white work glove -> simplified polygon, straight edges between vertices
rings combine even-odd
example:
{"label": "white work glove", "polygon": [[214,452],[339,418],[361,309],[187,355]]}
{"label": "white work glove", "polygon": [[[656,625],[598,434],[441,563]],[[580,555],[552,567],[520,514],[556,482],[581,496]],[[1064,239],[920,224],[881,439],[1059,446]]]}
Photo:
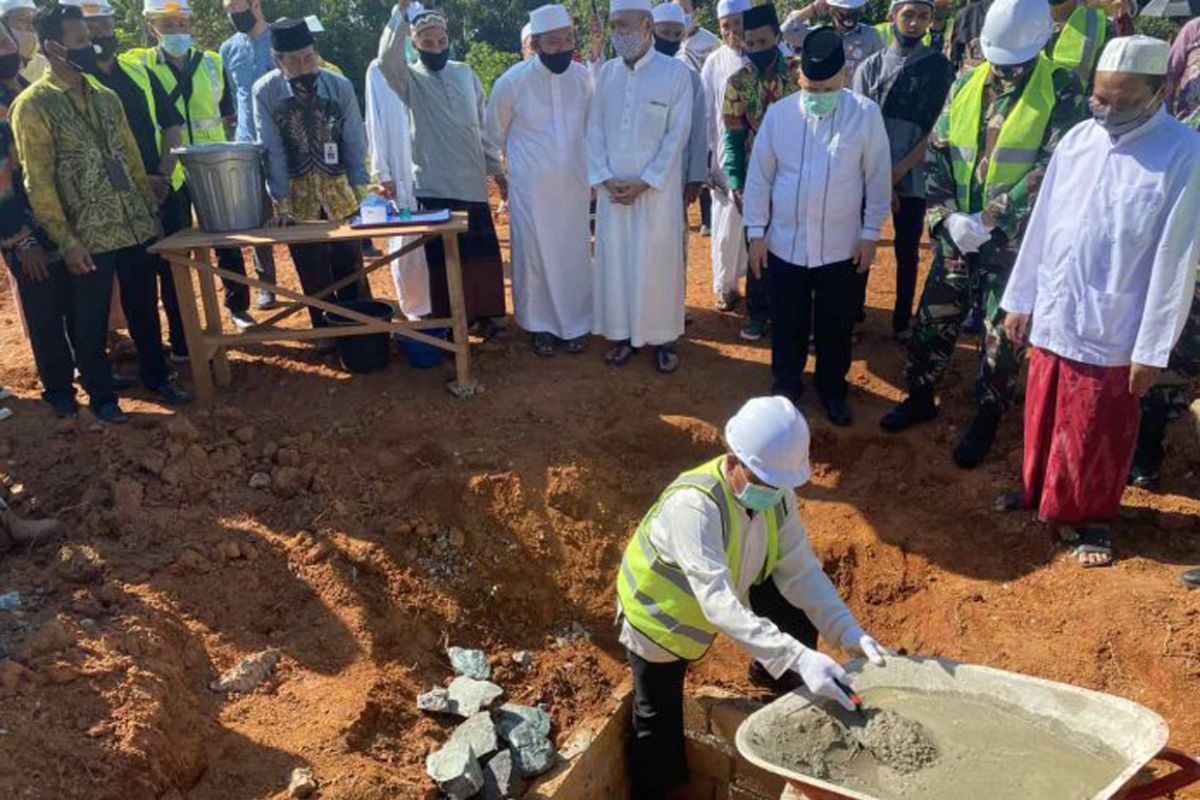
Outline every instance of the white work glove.
{"label": "white work glove", "polygon": [[990,231],[985,229],[977,215],[969,215],[959,212],[950,215],[943,223],[951,239],[959,251],[965,255],[977,253],[982,245],[991,239]]}
{"label": "white work glove", "polygon": [[840,682],[845,686],[848,678],[842,667],[834,660],[818,651],[806,648],[791,668],[799,674],[807,688],[815,695],[835,701],[848,711],[854,711],[855,707],[846,694],[836,683]]}
{"label": "white work glove", "polygon": [[859,629],[850,632],[842,642],[842,646],[845,650],[865,656],[871,663],[877,666],[885,666],[885,656],[891,655],[890,651],[885,648],[872,637]]}

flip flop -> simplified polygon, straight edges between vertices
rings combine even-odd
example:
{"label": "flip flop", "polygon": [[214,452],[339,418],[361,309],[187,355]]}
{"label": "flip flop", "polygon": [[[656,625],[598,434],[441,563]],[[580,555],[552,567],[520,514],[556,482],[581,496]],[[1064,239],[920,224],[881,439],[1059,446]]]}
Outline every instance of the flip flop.
{"label": "flip flop", "polygon": [[606,364],[611,367],[618,367],[625,366],[632,358],[636,354],[637,350],[631,347],[629,343],[625,342],[617,345],[608,352],[605,357]]}
{"label": "flip flop", "polygon": [[657,349],[655,356],[655,369],[661,374],[671,374],[678,368],[679,362],[679,357],[670,347],[664,346]]}
{"label": "flip flop", "polygon": [[[1114,562],[1114,554],[1109,532],[1106,528],[1094,527],[1084,527],[1077,529],[1078,538],[1072,553],[1081,568],[1088,569],[1111,566]],[[1086,563],[1082,560],[1089,555],[1105,556],[1107,560],[1097,563]]]}

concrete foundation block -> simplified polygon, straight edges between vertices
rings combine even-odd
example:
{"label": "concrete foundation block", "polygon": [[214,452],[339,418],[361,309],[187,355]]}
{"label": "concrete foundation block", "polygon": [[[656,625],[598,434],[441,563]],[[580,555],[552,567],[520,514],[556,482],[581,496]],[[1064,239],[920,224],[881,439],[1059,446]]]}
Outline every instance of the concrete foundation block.
{"label": "concrete foundation block", "polygon": [[710,735],[688,735],[686,739],[686,753],[689,771],[694,775],[711,779],[721,783],[728,783],[733,779],[735,752],[715,737]]}

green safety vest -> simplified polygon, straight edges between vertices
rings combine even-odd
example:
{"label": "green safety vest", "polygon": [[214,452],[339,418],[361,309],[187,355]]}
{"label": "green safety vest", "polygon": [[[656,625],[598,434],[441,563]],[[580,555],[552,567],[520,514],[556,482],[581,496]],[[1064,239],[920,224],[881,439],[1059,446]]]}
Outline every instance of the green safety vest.
{"label": "green safety vest", "polygon": [[[984,201],[1006,192],[1032,169],[1037,160],[1056,100],[1053,76],[1057,66],[1043,55],[1039,55],[1035,69],[1026,84],[1019,99],[1003,123],[988,166],[983,195]],[[969,214],[983,209],[971,207],[971,184],[982,152],[981,145],[985,130],[982,121],[984,89],[990,74],[990,65],[985,61],[974,69],[965,83],[950,102],[950,120],[949,143],[953,175],[957,186],[959,211]]]}
{"label": "green safety vest", "polygon": [[[644,518],[626,548],[617,582],[618,595],[624,616],[633,627],[665,650],[685,660],[695,660],[704,655],[716,637],[717,629],[707,620],[682,571],[659,554],[651,542],[650,525],[669,496],[682,489],[699,490],[715,503],[720,513],[727,560],[735,585],[740,577],[743,532],[732,489],[720,469],[726,456],[721,456],[681,475],[665,490]],[[769,553],[763,570],[756,580],[759,585],[772,574],[778,562],[778,532],[786,516],[786,501],[782,502],[766,514]]]}
{"label": "green safety vest", "polygon": [[1105,39],[1109,22],[1103,11],[1095,8],[1080,6],[1075,10],[1062,30],[1053,49],[1052,59],[1056,64],[1069,70],[1076,74],[1085,90],[1090,86],[1092,73],[1100,53],[1100,45]]}
{"label": "green safety vest", "polygon": [[[885,48],[891,47],[895,40],[895,34],[892,22],[886,21],[874,26],[881,36],[883,40]],[[949,42],[952,38],[954,27],[954,19],[947,19],[943,33],[943,42]],[[922,41],[926,47],[932,47],[933,37],[932,29],[927,32]]]}
{"label": "green safety vest", "polygon": [[[124,70],[125,74],[139,87],[144,94],[151,121],[155,128],[156,139],[160,154],[162,150],[162,129],[158,122],[155,98],[150,82],[149,73],[144,65],[138,61],[118,59],[116,67]],[[171,186],[173,190],[177,190],[183,185],[185,178],[182,166],[177,160],[175,169],[171,177]]]}
{"label": "green safety vest", "polygon": [[[225,90],[224,73],[220,55],[206,50],[201,56],[201,61],[192,78],[193,86],[190,102],[185,104],[181,93],[176,98],[177,108],[185,120],[183,144],[226,142],[224,123],[220,110],[220,102]],[[138,48],[121,55],[121,61],[135,63],[154,72],[170,97],[176,95],[177,82],[174,71],[160,56],[158,48]],[[196,50],[188,53],[189,63],[195,56]]]}

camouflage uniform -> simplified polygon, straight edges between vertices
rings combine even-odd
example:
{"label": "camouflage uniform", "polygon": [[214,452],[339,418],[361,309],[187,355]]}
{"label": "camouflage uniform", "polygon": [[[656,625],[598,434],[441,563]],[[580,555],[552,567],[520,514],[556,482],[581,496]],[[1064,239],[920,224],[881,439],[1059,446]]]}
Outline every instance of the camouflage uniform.
{"label": "camouflage uniform", "polygon": [[941,379],[954,352],[961,326],[972,305],[972,298],[982,294],[985,313],[985,337],[976,393],[979,405],[994,404],[1004,411],[1008,407],[1023,351],[1013,346],[1004,335],[1000,302],[1040,185],[1054,150],[1068,131],[1089,115],[1078,79],[1067,70],[1055,70],[1053,78],[1056,100],[1035,165],[1009,192],[992,197],[985,208],[996,225],[992,240],[971,256],[961,255],[942,224],[953,212],[973,213],[985,210],[983,196],[988,160],[1004,120],[1012,112],[1032,69],[1010,84],[993,77],[985,87],[980,124],[981,157],[970,186],[971,209],[959,209],[950,151],[950,109],[954,98],[970,78],[970,70],[954,82],[949,99],[930,138],[926,175],[926,188],[929,206],[927,221],[935,243],[934,261],[923,292],[912,338],[909,344],[907,378],[910,392],[931,391]]}

